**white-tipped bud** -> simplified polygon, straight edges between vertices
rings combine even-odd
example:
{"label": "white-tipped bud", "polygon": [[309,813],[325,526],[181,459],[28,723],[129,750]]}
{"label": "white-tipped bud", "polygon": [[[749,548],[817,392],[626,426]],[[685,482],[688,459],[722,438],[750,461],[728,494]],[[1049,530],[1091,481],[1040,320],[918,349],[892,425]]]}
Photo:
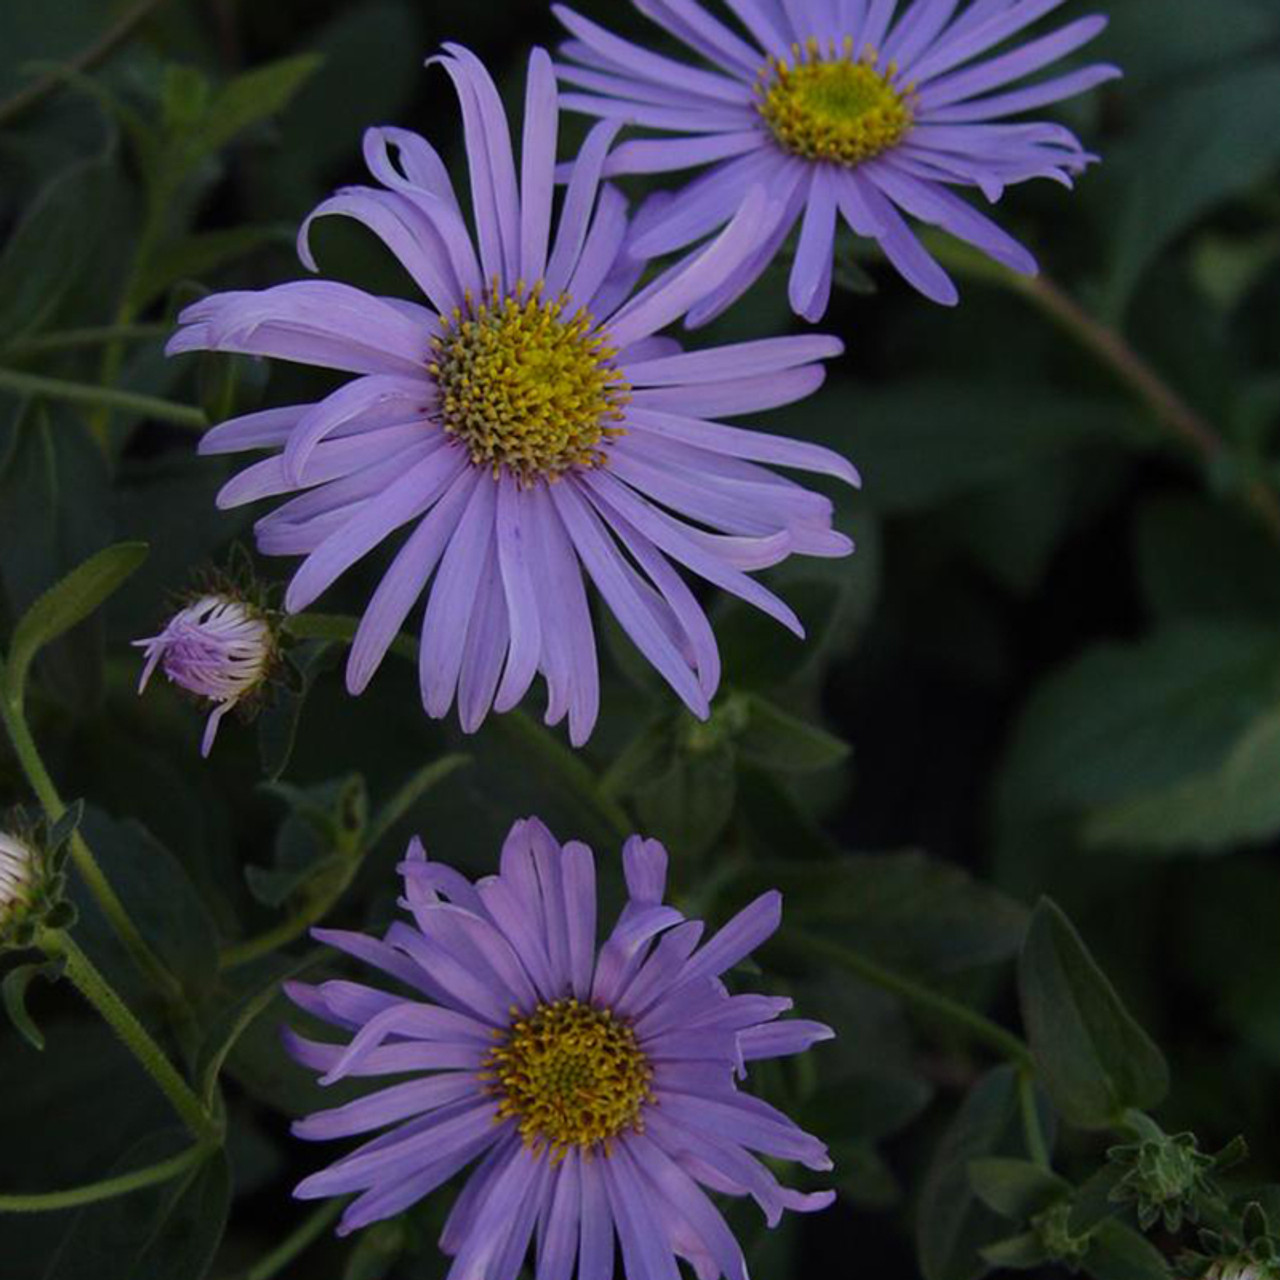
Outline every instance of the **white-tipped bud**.
{"label": "white-tipped bud", "polygon": [[12,836],[0,832],[0,925],[6,924],[20,911],[30,906],[32,901],[36,871],[36,854],[26,843]]}
{"label": "white-tipped bud", "polygon": [[275,640],[270,622],[261,610],[231,595],[213,594],[204,596],[174,616],[160,635],[134,643],[145,650],[146,661],[138,692],[144,691],[158,665],[172,683],[215,705],[204,734],[201,754],[209,756],[221,720],[228,712],[261,689],[270,674],[275,654]]}

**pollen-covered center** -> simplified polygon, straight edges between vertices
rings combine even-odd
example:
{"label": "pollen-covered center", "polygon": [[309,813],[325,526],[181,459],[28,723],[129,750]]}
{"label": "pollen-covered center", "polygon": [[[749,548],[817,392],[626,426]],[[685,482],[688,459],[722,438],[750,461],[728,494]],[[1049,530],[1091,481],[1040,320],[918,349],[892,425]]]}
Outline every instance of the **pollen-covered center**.
{"label": "pollen-covered center", "polygon": [[772,57],[762,71],[757,87],[758,109],[781,147],[806,159],[854,166],[873,158],[901,142],[913,123],[910,87],[902,91],[894,85],[898,69],[892,64],[882,71],[877,53],[869,47],[856,59],[852,38],[846,38],[841,46],[832,41],[824,48],[815,37],[802,46],[793,44],[791,59]]}
{"label": "pollen-covered center", "polygon": [[641,1128],[640,1111],[649,1097],[652,1072],[631,1028],[608,1012],[568,999],[538,1006],[531,1015],[515,1020],[503,1042],[489,1053],[483,1073],[491,1092],[501,1098],[499,1117],[515,1119],[525,1142],[537,1150],[547,1146],[556,1157],[575,1146],[586,1149],[606,1144],[626,1127]]}
{"label": "pollen-covered center", "polygon": [[601,446],[618,435],[631,388],[613,363],[617,353],[585,308],[568,315],[568,298],[546,299],[541,283],[528,291],[522,283],[513,294],[502,295],[496,284],[478,305],[469,293],[465,308],[441,317],[441,333],[433,339],[429,368],[440,390],[443,427],[467,448],[474,464],[491,467],[497,477],[505,467],[526,485],[541,477],[553,479],[572,469],[600,466],[606,458]]}

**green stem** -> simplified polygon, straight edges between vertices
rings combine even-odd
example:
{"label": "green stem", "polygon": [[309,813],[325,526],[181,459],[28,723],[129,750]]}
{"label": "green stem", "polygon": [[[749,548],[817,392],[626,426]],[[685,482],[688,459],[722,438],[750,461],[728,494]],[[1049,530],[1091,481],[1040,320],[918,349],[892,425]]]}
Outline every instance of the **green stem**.
{"label": "green stem", "polygon": [[139,0],[94,42],[69,61],[66,67],[50,73],[0,104],[0,127],[6,126],[14,119],[53,93],[66,77],[67,70],[77,73],[84,73],[102,62],[131,35],[137,26],[165,0]]}
{"label": "green stem", "polygon": [[98,407],[113,408],[140,414],[151,419],[202,432],[209,424],[205,414],[199,409],[148,395],[88,384],[74,383],[61,379],[0,368],[0,388],[20,394],[47,398]]}
{"label": "green stem", "polygon": [[305,935],[308,930],[323,919],[342,896],[354,875],[355,869],[353,865],[351,875],[345,878],[340,887],[325,893],[323,897],[305,905],[295,914],[263,933],[224,949],[219,956],[219,967],[223,972],[242,967],[293,943]]}
{"label": "green stem", "polygon": [[[103,914],[139,969],[172,1007],[183,1001],[181,987],[148,945],[108,880],[83,836],[77,831],[72,835],[69,847],[72,860]],[[27,780],[51,824],[56,824],[65,813],[67,808],[43,761],[20,706],[0,695],[0,715]]]}
{"label": "green stem", "polygon": [[65,963],[65,975],[112,1028],[159,1087],[193,1135],[202,1143],[221,1143],[220,1127],[148,1032],[69,934],[63,931],[44,931],[39,940],[40,947],[52,958],[61,958]]}
{"label": "green stem", "polygon": [[318,1239],[343,1210],[344,1204],[342,1200],[326,1201],[312,1213],[288,1236],[273,1250],[252,1267],[239,1275],[236,1280],[271,1280],[282,1272],[286,1266]]}
{"label": "green stem", "polygon": [[615,801],[605,794],[593,770],[576,754],[567,748],[540,724],[521,710],[516,709],[497,718],[496,724],[503,733],[546,767],[579,802],[599,819],[613,836],[626,840],[633,832],[633,825],[624,809]]}
{"label": "green stem", "polygon": [[970,1038],[989,1047],[1025,1073],[1034,1073],[1034,1064],[1029,1048],[1020,1038],[969,1007],[914,980],[887,968],[851,949],[817,936],[796,936],[791,946],[818,955],[848,971],[864,981],[886,991],[919,1010],[950,1023],[966,1033]]}
{"label": "green stem", "polygon": [[1020,1110],[1024,1136],[1032,1161],[1039,1167],[1047,1170],[1051,1168],[1051,1156],[1040,1119],[1039,1108],[1037,1102],[1034,1073],[1024,1068],[1019,1074],[1018,1084]]}
{"label": "green stem", "polygon": [[172,325],[158,324],[128,324],[120,326],[104,326],[56,331],[18,339],[4,348],[5,353],[24,357],[39,354],[99,346],[118,341],[152,341],[166,336],[172,332]]}
{"label": "green stem", "polygon": [[29,1195],[0,1195],[0,1214],[36,1213],[72,1209],[119,1197],[138,1190],[172,1181],[199,1164],[211,1150],[207,1144],[196,1143],[180,1154],[165,1161],[132,1172],[64,1191]]}

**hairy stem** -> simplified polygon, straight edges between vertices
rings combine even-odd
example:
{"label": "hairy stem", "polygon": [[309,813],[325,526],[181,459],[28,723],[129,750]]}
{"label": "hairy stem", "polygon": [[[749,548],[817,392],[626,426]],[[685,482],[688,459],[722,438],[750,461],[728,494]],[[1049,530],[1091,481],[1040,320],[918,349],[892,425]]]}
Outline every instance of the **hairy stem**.
{"label": "hairy stem", "polygon": [[0,389],[12,391],[20,395],[28,395],[109,409],[114,408],[143,415],[151,419],[202,432],[209,426],[207,417],[201,409],[155,397],[108,387],[80,383],[7,369],[0,369]]}
{"label": "hairy stem", "polygon": [[162,1162],[118,1176],[63,1191],[28,1195],[0,1195],[0,1214],[36,1213],[72,1209],[119,1197],[148,1187],[161,1185],[177,1178],[197,1166],[211,1149],[207,1143],[196,1143],[180,1154]]}
{"label": "hairy stem", "polygon": [[[110,925],[138,968],[172,1006],[182,1001],[181,987],[143,938],[82,835],[77,831],[70,837],[70,854],[78,872]],[[45,765],[27,723],[21,704],[0,695],[0,715],[26,779],[51,824],[56,824],[66,812],[67,807]]]}
{"label": "hairy stem", "polygon": [[217,1143],[221,1141],[220,1127],[148,1032],[69,934],[63,931],[45,931],[40,938],[40,947],[51,957],[65,962],[65,975],[112,1028],[165,1095],[192,1134],[202,1143]]}
{"label": "hairy stem", "polygon": [[1023,1040],[966,1005],[892,970],[849,948],[821,937],[797,937],[788,944],[798,951],[820,956],[844,969],[864,981],[897,997],[910,1006],[928,1015],[948,1022],[976,1042],[986,1045],[1025,1073],[1034,1074],[1034,1065],[1029,1048]]}

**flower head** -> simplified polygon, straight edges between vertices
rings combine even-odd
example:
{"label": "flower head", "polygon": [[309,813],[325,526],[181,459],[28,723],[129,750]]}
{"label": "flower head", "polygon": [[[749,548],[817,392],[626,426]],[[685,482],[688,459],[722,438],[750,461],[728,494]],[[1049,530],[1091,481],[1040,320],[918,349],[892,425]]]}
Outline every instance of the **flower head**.
{"label": "flower head", "polygon": [[133,642],[144,649],[146,660],[138,692],[144,691],[158,666],[170,681],[200,699],[215,704],[207,724],[202,743],[202,755],[209,756],[222,717],[260,692],[270,676],[276,655],[276,643],[271,622],[261,609],[238,596],[223,593],[203,595],[177,613],[158,636]]}
{"label": "flower head", "polygon": [[638,218],[635,252],[656,255],[684,249],[725,225],[757,185],[764,182],[774,198],[751,251],[728,280],[689,311],[690,325],[716,316],[761,275],[798,222],[802,225],[789,285],[793,310],[811,320],[820,319],[830,299],[837,222],[842,217],[856,234],[874,239],[897,270],[927,297],[950,306],[958,299],[954,284],[916,236],[902,214],[943,229],[1018,272],[1034,273],[1037,264],[1027,250],[950,188],[975,188],[995,203],[1010,184],[1044,176],[1067,184],[1094,159],[1064,127],[1045,122],[1011,123],[1009,118],[1083,92],[1120,73],[1098,64],[1017,88],[1017,84],[1092,41],[1105,25],[1104,17],[1085,17],[1014,48],[1008,44],[1063,0],[726,0],[741,28],[727,26],[697,0],[634,0],[638,8],[710,66],[695,66],[654,54],[614,35],[562,5],[555,10],[575,39],[566,44],[559,78],[580,90],[563,99],[574,110],[679,136],[629,141],[616,150],[606,170],[611,174],[707,169],[673,198],[661,200]]}
{"label": "flower head", "polygon": [[513,1280],[538,1225],[537,1280],[579,1274],[596,1276],[620,1240],[629,1280],[676,1274],[675,1256],[687,1258],[704,1279],[746,1280],[741,1251],[703,1188],[755,1199],[773,1226],[785,1210],[824,1209],[834,1197],[786,1190],[753,1153],[830,1170],[826,1148],[765,1102],[739,1092],[736,1082],[754,1060],[797,1054],[833,1034],[819,1023],[776,1019],[791,1006],[789,1000],[729,993],[720,977],[775,931],[781,914],[778,894],[764,894],[702,945],[703,925],[662,904],[668,856],[658,843],[633,837],[622,851],[629,899],[608,939],[597,949],[595,864],[586,845],[559,845],[539,821],[517,822],[503,848],[499,873],[474,884],[446,866],[430,862],[416,842],[401,870],[413,924],[395,923],[383,939],[318,930],[317,937],[392,976],[413,995],[398,995],[346,981],[288,987],[296,1004],[351,1035],[347,1044],[327,1044],[286,1033],[292,1053],[329,1083],[354,1075],[410,1077],[347,1105],[299,1121],[295,1133],[314,1140],[385,1131],[297,1188],[302,1199],[355,1194],[341,1221],[346,1232],[403,1211],[474,1161],[480,1162],[451,1213],[440,1243],[456,1259],[452,1276]]}
{"label": "flower head", "polygon": [[296,495],[255,526],[263,554],[306,556],[287,592],[286,609],[303,611],[357,562],[403,529],[410,531],[366,610],[347,664],[348,689],[363,692],[418,601],[425,595],[419,679],[426,711],[443,718],[456,701],[464,731],[518,704],[540,672],[548,683],[548,724],[567,719],[574,744],[587,740],[599,711],[597,660],[584,573],[635,643],[695,713],[705,717],[720,679],[719,655],[709,621],[676,566],[739,596],[799,632],[800,622],[786,605],[747,575],[792,555],[841,556],[853,545],[832,529],[832,503],[771,471],[775,464],[858,482],[855,469],[828,449],[716,421],[795,402],[822,384],[822,361],[843,349],[834,338],[794,336],[687,354],[658,332],[719,285],[760,232],[768,197],[756,191],[710,248],[642,288],[624,198],[601,180],[616,126],[597,125],[573,167],[558,222],[553,218],[558,101],[551,59],[540,49],[532,55],[519,171],[498,92],[480,62],[465,49],[451,45],[441,62],[462,101],[477,243],[442,161],[421,136],[388,127],[365,134],[365,159],[381,186],[347,188],[319,206],[301,229],[300,256],[314,270],[308,236],[315,218],[337,214],[364,222],[394,251],[425,295],[425,305],[376,297],[341,284],[315,281],[213,296],[186,310],[169,352],[211,349],[274,356],[360,375],[319,403],[271,410],[222,424],[203,438],[202,452],[275,451],[235,477],[219,495],[224,508],[285,494]]}
{"label": "flower head", "polygon": [[37,869],[37,855],[23,839],[0,832],[0,932],[6,931],[8,926],[24,914],[33,902]]}

